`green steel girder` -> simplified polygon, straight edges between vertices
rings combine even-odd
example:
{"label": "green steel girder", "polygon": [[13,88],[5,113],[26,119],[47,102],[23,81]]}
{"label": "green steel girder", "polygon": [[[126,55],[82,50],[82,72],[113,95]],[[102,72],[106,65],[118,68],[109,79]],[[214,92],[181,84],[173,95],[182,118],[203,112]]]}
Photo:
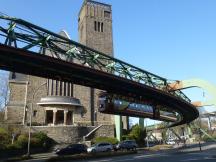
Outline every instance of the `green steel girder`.
{"label": "green steel girder", "polygon": [[[6,16],[0,14],[0,44],[3,44],[11,46],[11,43],[14,42],[16,48],[19,48],[35,52],[42,51],[46,49],[53,53],[56,58],[61,59],[65,61],[72,62],[78,62],[84,65],[94,69],[100,70],[104,72],[111,73],[114,75],[128,79],[132,81],[144,84],[153,88],[159,89],[184,100],[190,103],[190,99],[183,93],[179,90],[175,91],[169,91],[167,79],[161,77],[119,60],[109,56],[90,48],[61,36],[52,32],[30,23],[24,20]],[[66,51],[64,47],[69,47],[70,49]]]}

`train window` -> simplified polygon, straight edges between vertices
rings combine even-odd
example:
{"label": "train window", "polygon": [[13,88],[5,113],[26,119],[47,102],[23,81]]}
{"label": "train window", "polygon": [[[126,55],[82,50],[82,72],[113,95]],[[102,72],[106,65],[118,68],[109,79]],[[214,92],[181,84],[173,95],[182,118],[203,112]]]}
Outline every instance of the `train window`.
{"label": "train window", "polygon": [[100,97],[99,100],[105,101],[107,99],[104,97]]}
{"label": "train window", "polygon": [[129,106],[129,108],[133,108],[134,106],[134,104],[132,102]]}
{"label": "train window", "polygon": [[14,72],[12,72],[12,79],[16,79],[16,73]]}

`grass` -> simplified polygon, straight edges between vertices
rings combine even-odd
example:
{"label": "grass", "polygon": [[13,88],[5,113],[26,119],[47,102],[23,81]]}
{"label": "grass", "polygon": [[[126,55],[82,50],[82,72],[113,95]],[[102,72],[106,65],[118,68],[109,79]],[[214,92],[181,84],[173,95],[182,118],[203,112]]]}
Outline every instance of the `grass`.
{"label": "grass", "polygon": [[157,151],[161,150],[170,149],[172,148],[172,145],[156,145],[154,146],[149,148],[149,151]]}

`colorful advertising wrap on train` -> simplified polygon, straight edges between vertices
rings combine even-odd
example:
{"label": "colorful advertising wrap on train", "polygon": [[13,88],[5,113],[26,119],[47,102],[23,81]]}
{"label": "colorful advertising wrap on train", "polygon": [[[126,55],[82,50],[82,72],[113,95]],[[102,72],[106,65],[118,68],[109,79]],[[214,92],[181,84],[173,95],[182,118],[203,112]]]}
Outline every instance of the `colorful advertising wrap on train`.
{"label": "colorful advertising wrap on train", "polygon": [[99,111],[105,113],[111,114],[115,113],[116,114],[129,116],[138,117],[142,117],[154,119],[158,120],[159,119],[164,121],[168,121],[175,122],[178,120],[176,114],[172,112],[164,111],[165,109],[162,107],[157,105],[153,105],[149,102],[147,102],[141,101],[141,102],[129,100],[131,99],[126,97],[121,97],[114,95],[104,93],[99,96]]}
{"label": "colorful advertising wrap on train", "polygon": [[113,99],[114,104],[114,108],[118,110],[131,110],[143,112],[148,112],[153,113],[153,107],[150,105],[144,104],[132,103],[125,101],[117,99]]}

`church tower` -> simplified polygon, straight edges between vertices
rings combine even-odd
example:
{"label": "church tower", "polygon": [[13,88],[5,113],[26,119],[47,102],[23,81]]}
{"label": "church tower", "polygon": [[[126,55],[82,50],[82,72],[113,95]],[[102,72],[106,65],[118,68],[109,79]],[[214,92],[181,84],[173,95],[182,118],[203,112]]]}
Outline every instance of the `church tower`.
{"label": "church tower", "polygon": [[[78,21],[79,41],[80,43],[113,57],[113,53],[112,20],[112,14],[111,5],[106,4],[90,0],[85,0],[83,4],[79,13]],[[86,119],[91,121],[92,125],[106,124],[111,125],[109,124],[114,124],[114,117],[111,115],[102,114],[98,112],[98,95],[101,91],[96,89],[79,86],[74,86],[74,95],[81,100],[81,103],[87,108]],[[82,93],[85,92],[85,94]]]}
{"label": "church tower", "polygon": [[104,53],[110,56],[113,56],[113,52],[112,23],[112,14],[111,5],[106,4],[97,2],[90,0],[85,0],[79,14],[78,22],[79,24],[78,30],[79,32],[79,42],[89,47]]}

